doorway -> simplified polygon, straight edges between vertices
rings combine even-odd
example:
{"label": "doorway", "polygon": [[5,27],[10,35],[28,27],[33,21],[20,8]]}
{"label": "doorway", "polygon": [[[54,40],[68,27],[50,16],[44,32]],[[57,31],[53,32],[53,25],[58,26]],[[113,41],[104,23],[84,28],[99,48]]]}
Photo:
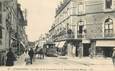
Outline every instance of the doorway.
{"label": "doorway", "polygon": [[113,49],[112,47],[103,47],[105,48],[101,48],[103,49],[103,53],[104,57],[112,57]]}
{"label": "doorway", "polygon": [[92,46],[89,44],[83,44],[83,56],[89,56],[90,52],[89,54],[89,48]]}

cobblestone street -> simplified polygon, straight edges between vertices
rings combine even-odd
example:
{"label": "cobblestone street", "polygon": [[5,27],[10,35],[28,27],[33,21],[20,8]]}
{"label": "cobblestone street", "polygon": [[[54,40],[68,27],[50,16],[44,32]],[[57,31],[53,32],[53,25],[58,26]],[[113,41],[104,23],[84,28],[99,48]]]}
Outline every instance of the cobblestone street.
{"label": "cobblestone street", "polygon": [[115,67],[114,67],[110,58],[105,58],[107,59],[102,58],[98,58],[90,59],[89,57],[79,58],[76,57],[76,58],[59,57],[46,57],[43,59],[36,59],[38,58],[34,59],[32,66],[31,64],[26,65],[24,61],[24,56],[22,55],[17,61],[14,67],[19,68],[17,67],[21,68],[19,67],[31,68],[46,69],[53,69],[53,71],[55,71],[55,69],[59,69],[57,70],[61,69],[59,70],[62,71],[62,69],[67,69],[69,71],[114,71],[115,69]]}
{"label": "cobblestone street", "polygon": [[115,0],[32,0],[0,0],[0,71],[115,71]]}

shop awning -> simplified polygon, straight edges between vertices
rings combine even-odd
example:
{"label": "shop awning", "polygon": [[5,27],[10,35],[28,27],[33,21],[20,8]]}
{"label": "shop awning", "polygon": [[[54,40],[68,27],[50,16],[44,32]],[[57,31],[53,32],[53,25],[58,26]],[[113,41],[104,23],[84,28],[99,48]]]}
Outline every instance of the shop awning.
{"label": "shop awning", "polygon": [[58,47],[60,42],[55,42],[55,47]]}
{"label": "shop awning", "polygon": [[90,40],[84,39],[83,38],[82,43],[90,43]]}
{"label": "shop awning", "polygon": [[20,40],[21,45],[25,48],[25,44],[21,41]]}
{"label": "shop awning", "polygon": [[103,47],[115,47],[115,40],[100,40],[96,41],[96,46]]}
{"label": "shop awning", "polygon": [[64,48],[63,47],[65,43],[65,41],[61,41],[61,43],[60,41],[58,47],[60,48]]}

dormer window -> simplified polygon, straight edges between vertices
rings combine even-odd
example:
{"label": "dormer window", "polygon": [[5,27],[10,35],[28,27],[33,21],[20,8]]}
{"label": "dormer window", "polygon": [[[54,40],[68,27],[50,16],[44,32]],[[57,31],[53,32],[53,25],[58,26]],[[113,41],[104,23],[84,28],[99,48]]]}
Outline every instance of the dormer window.
{"label": "dormer window", "polygon": [[106,1],[105,6],[105,8],[108,9],[112,9],[112,0],[106,0],[105,3]]}

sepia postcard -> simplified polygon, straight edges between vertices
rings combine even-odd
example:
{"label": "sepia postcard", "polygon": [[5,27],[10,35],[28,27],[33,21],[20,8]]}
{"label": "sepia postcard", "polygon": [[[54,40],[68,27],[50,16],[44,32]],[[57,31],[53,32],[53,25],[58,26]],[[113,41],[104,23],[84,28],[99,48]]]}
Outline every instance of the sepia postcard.
{"label": "sepia postcard", "polygon": [[115,0],[0,0],[0,71],[115,71]]}

